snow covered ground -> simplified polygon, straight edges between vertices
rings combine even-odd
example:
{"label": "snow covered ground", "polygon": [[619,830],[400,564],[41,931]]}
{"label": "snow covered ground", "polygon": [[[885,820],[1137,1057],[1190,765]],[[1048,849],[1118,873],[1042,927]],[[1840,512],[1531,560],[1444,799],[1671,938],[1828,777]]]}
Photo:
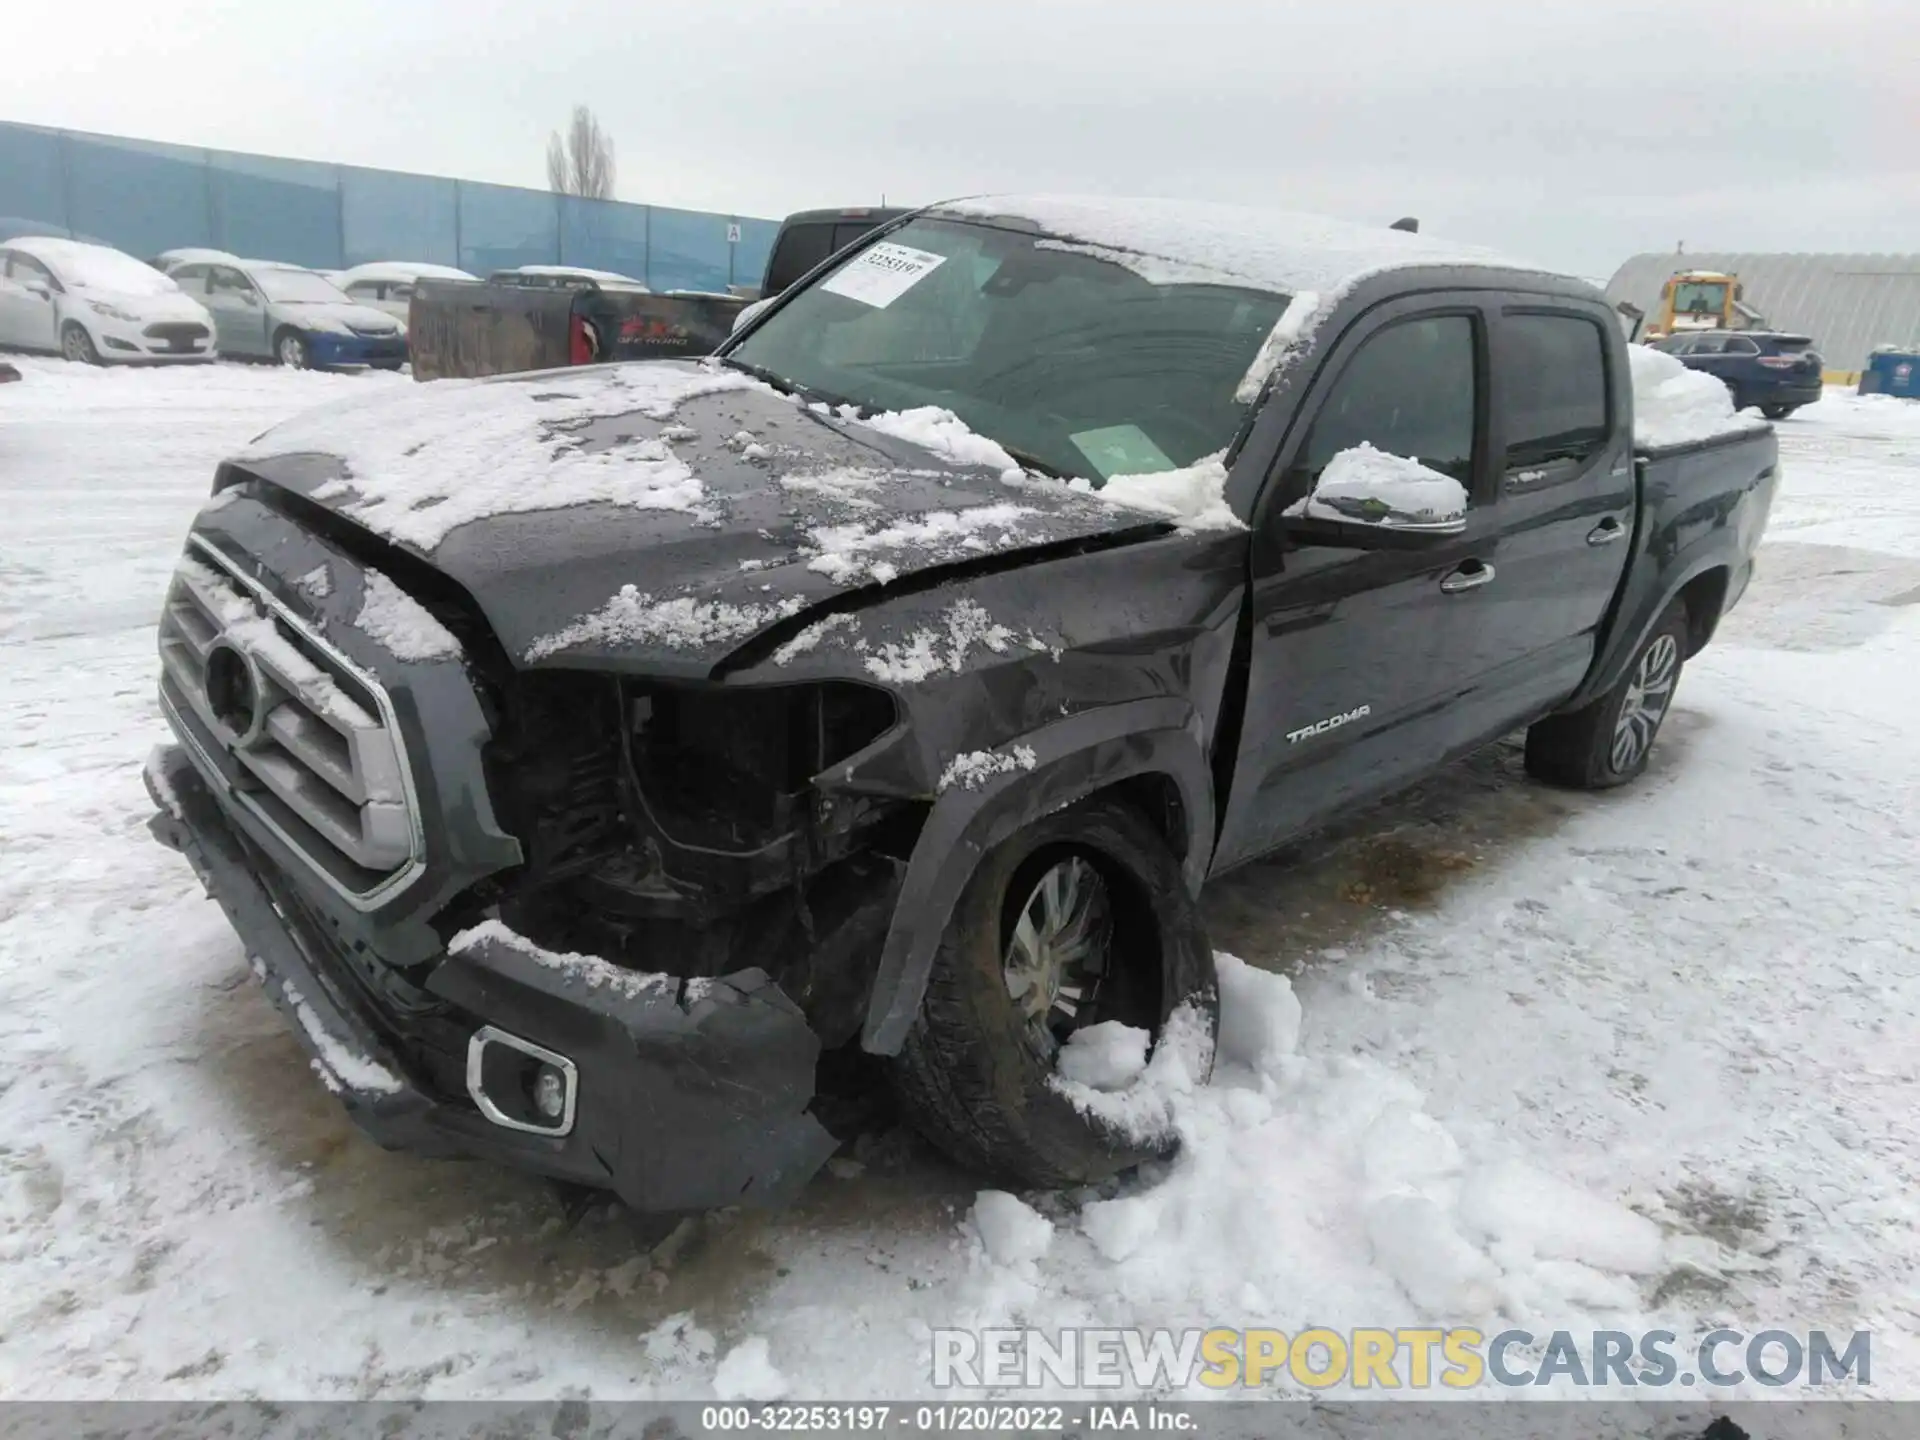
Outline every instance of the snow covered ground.
{"label": "snow covered ground", "polygon": [[1173,1099],[1188,1144],[1170,1168],[1104,1196],[990,1199],[974,1218],[976,1186],[899,1132],[871,1139],[821,1177],[795,1211],[710,1217],[649,1258],[608,1210],[571,1224],[541,1184],[500,1170],[384,1154],[352,1131],[251,979],[237,943],[180,860],[149,841],[139,763],[157,739],[152,622],[165,575],[218,456],[309,403],[407,380],[244,369],[121,374],[28,359],[0,397],[0,1396],[45,1397],[895,1396],[927,1391],[930,1325],[1379,1326],[1430,1323],[1549,1329],[1872,1328],[1875,1394],[1920,1395],[1920,742],[1920,407],[1835,393],[1779,428],[1788,467],[1759,581],[1687,677],[1648,776],[1628,793],[1586,798],[1526,784],[1512,749],[1496,749],[1211,891],[1209,918],[1237,1004],[1216,1086]]}

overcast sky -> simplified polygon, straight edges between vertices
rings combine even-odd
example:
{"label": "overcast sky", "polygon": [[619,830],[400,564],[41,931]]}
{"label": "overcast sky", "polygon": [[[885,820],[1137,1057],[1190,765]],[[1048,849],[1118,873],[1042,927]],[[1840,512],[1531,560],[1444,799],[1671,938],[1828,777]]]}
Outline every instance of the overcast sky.
{"label": "overcast sky", "polygon": [[577,101],[597,110],[618,143],[618,198],[770,216],[819,205],[920,201],[991,190],[1070,190],[1246,201],[1383,221],[1416,213],[1427,230],[1603,277],[1636,250],[1920,250],[1920,0],[842,0],[328,0],[31,0],[8,7],[0,118],[542,187],[544,141]]}

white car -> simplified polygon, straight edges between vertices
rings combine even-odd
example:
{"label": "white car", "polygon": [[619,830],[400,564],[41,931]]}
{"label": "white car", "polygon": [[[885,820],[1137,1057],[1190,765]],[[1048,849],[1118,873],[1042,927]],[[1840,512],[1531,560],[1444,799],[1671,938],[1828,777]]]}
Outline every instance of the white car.
{"label": "white car", "polygon": [[216,325],[207,309],[181,290],[175,281],[131,256],[106,246],[57,238],[19,237],[0,245],[0,346],[57,351],[70,360],[87,363],[212,361],[217,355]]}
{"label": "white car", "polygon": [[344,272],[337,282],[346,295],[355,302],[382,310],[403,322],[408,320],[411,299],[416,282],[423,279],[477,282],[477,276],[453,267],[420,262],[373,262],[354,267]]}

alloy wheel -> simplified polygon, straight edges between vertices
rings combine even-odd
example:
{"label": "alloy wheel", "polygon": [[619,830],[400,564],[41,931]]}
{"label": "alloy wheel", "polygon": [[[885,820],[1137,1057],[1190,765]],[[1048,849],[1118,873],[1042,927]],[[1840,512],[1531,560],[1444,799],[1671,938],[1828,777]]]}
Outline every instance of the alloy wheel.
{"label": "alloy wheel", "polygon": [[1648,648],[1631,676],[1614,732],[1609,762],[1617,775],[1629,772],[1645,757],[1671,700],[1679,666],[1678,642],[1672,634],[1660,634]]}
{"label": "alloy wheel", "polygon": [[1096,867],[1080,854],[1059,858],[1041,873],[1018,911],[1003,956],[1003,975],[1009,996],[1023,1016],[1027,1038],[1037,1055],[1051,1065],[1062,1043],[1090,1011],[1108,967],[1111,932],[1111,905],[1107,884]]}

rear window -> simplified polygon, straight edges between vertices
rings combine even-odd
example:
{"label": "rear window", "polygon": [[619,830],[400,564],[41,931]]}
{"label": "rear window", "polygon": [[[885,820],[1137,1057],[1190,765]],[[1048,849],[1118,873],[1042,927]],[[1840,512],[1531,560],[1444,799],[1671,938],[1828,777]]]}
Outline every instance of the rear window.
{"label": "rear window", "polygon": [[825,223],[809,223],[786,228],[778,237],[765,277],[762,293],[771,296],[787,288],[835,251],[834,227]]}
{"label": "rear window", "polygon": [[1773,348],[1778,354],[1789,355],[1801,354],[1812,348],[1812,340],[1801,337],[1780,337],[1772,341]]}
{"label": "rear window", "polygon": [[1585,460],[1604,448],[1611,433],[1604,336],[1599,325],[1587,319],[1564,315],[1508,314],[1504,324],[1504,390],[1506,398],[1507,468],[1514,469]]}

